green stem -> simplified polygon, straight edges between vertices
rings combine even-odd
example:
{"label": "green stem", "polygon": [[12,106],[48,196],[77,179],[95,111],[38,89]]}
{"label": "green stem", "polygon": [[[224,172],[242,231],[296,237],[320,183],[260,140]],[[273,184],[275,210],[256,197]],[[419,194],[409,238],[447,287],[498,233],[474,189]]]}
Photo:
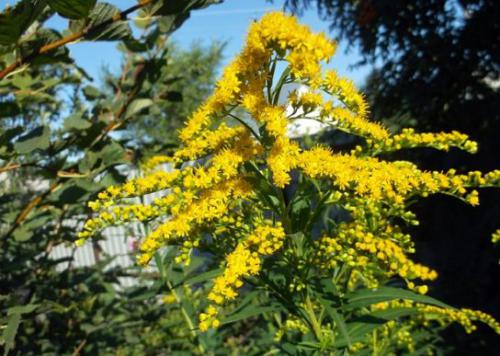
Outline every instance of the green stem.
{"label": "green stem", "polygon": [[275,58],[271,61],[271,65],[269,74],[266,87],[267,91],[268,101],[269,102],[271,103],[272,99],[272,86],[275,70],[276,68],[277,58]]}
{"label": "green stem", "polygon": [[327,193],[320,198],[320,199],[313,213],[306,224],[306,225],[304,229],[304,233],[307,234],[309,230],[312,226],[314,222],[318,217],[321,212],[321,210],[329,197]]}
{"label": "green stem", "polygon": [[372,354],[373,356],[377,356],[379,354],[377,348],[377,339],[376,330],[374,330],[372,334],[372,347],[373,349]]}
{"label": "green stem", "polygon": [[289,66],[283,71],[283,72],[278,82],[274,91],[273,99],[272,101],[272,105],[276,105],[278,101],[279,97],[282,87],[285,83],[286,79],[290,73],[291,70]]}
{"label": "green stem", "polygon": [[[191,319],[185,308],[183,307],[181,299],[171,284],[170,281],[166,280],[166,284],[169,289],[176,300],[180,307],[181,312],[186,323],[187,324],[191,334],[195,340],[198,340],[198,335],[195,329],[194,324]],[[205,350],[203,346],[199,341],[197,344],[199,350],[201,354],[205,354]]]}
{"label": "green stem", "polygon": [[291,227],[292,229],[288,216],[288,205],[285,198],[284,191],[283,189],[277,189],[279,194],[280,199],[280,203],[282,211],[282,221],[285,232],[290,233],[291,233]]}
{"label": "green stem", "polygon": [[260,139],[260,137],[253,128],[241,119],[238,117],[228,112],[227,115],[231,117],[236,120],[247,128],[255,137],[260,143],[262,143]]}
{"label": "green stem", "polygon": [[[181,312],[186,323],[194,340],[198,340],[197,345],[198,349],[201,354],[205,354],[205,350],[199,339],[198,335],[196,331],[193,323],[189,315],[183,305],[181,299],[175,289],[170,282],[166,277],[163,272],[163,268],[159,268],[159,272],[161,277],[165,282],[166,285],[171,292],[180,308]],[[146,235],[150,233],[150,226],[147,224],[142,224]],[[144,202],[144,198],[142,195],[140,198],[141,202]]]}

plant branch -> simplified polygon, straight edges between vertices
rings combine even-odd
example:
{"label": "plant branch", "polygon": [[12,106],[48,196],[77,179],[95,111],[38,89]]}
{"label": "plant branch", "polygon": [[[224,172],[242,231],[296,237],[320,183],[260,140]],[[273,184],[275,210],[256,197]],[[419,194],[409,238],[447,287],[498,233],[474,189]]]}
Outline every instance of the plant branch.
{"label": "plant branch", "polygon": [[12,164],[10,163],[3,167],[0,167],[0,174],[8,171],[16,169],[22,166],[20,165],[22,164]]}
{"label": "plant branch", "polygon": [[[37,206],[49,195],[61,186],[65,179],[73,173],[72,171],[79,165],[76,163],[71,167],[62,175],[58,175],[58,177],[48,190],[37,196],[30,201],[17,216],[14,223],[7,232],[1,238],[6,238],[12,234],[28,216],[31,211]],[[116,118],[113,120],[104,128],[102,133],[91,143],[87,149],[90,149],[106,137],[107,134],[112,131],[121,126],[124,122],[119,120],[125,113],[128,106],[139,89],[142,84],[142,80],[141,83],[135,87],[133,91],[128,95],[127,100],[118,110],[115,114]],[[139,66],[135,72],[134,78],[136,79],[144,68],[143,66]],[[3,240],[0,240],[0,247],[1,245]]]}
{"label": "plant branch", "polygon": [[0,72],[0,80],[4,79],[8,75],[23,65],[31,62],[40,55],[45,54],[72,42],[82,39],[87,34],[91,32],[98,31],[113,23],[126,19],[129,14],[153,2],[153,0],[141,0],[135,5],[115,15],[109,19],[93,27],[87,27],[77,32],[45,45],[35,50],[31,53],[25,56],[19,58]]}
{"label": "plant branch", "polygon": [[10,236],[20,225],[27,217],[34,207],[41,203],[44,198],[53,192],[58,189],[61,184],[60,180],[56,180],[50,187],[47,191],[33,198],[23,209],[17,216],[13,224],[4,236],[5,237]]}

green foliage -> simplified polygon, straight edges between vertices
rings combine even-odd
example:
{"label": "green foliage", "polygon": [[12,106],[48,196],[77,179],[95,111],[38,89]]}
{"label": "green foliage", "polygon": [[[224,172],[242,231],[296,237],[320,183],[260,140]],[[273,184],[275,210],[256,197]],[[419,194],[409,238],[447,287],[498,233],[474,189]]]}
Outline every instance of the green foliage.
{"label": "green foliage", "polygon": [[96,0],[47,0],[50,7],[56,12],[63,17],[71,19],[78,19],[87,17],[96,4]]}
{"label": "green foliage", "polygon": [[[74,255],[56,260],[51,252],[59,245],[73,246],[77,224],[89,214],[84,202],[106,187],[124,181],[126,168],[135,167],[142,156],[160,149],[164,143],[158,136],[148,138],[149,145],[132,141],[127,132],[138,130],[142,118],[161,121],[175,127],[202,98],[186,103],[176,81],[189,80],[190,85],[206,92],[213,83],[213,77],[193,78],[192,71],[201,68],[212,74],[220,58],[220,46],[183,51],[166,47],[168,35],[182,24],[191,11],[213,2],[199,1],[166,15],[156,14],[142,29],[142,36],[134,39],[126,16],[133,11],[119,9],[103,2],[66,0],[22,1],[0,14],[0,79],[0,247],[2,251],[0,258],[0,343],[4,354],[116,354],[127,355],[169,353],[176,350],[188,350],[189,335],[184,334],[183,319],[176,306],[162,303],[158,295],[170,292],[166,285],[152,281],[155,272],[144,272],[134,268],[112,267],[115,259],[96,252],[97,265],[89,267],[75,267]],[[123,66],[119,75],[106,77],[107,89],[93,86],[86,72],[77,66],[78,58],[71,58],[65,44],[78,39],[87,41],[116,40],[123,54]],[[59,16],[72,20],[63,34],[42,26],[48,16]],[[121,277],[134,278],[135,286],[127,288],[121,286]],[[153,5],[159,1],[149,1],[132,8],[146,16],[146,3]],[[161,99],[154,101],[153,88],[162,88]],[[171,103],[176,105],[167,114],[161,109]],[[184,58],[194,58],[190,63],[176,63]],[[100,246],[97,241],[93,247],[97,252]],[[198,63],[205,58],[212,60]]]}
{"label": "green foliage", "polygon": [[[101,41],[110,41],[123,39],[131,37],[131,30],[127,21],[113,21],[113,18],[119,17],[120,11],[119,9],[112,5],[107,3],[98,3],[92,10],[87,17],[81,20],[71,22],[70,29],[74,32],[84,31],[85,33],[84,37],[86,40]],[[92,30],[84,30],[89,28]]]}
{"label": "green foliage", "polygon": [[7,8],[4,12],[0,14],[0,45],[10,45],[16,43],[27,29],[32,25],[43,12],[43,11],[46,6],[46,0],[36,0],[32,1],[28,0],[21,0],[12,8]]}

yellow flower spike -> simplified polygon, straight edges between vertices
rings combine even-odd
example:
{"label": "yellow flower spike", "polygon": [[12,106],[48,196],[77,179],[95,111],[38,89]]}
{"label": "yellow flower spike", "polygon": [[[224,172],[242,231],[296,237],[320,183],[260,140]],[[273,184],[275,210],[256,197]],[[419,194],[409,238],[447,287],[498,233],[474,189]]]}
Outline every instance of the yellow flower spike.
{"label": "yellow flower spike", "polygon": [[[256,226],[253,233],[246,237],[244,241],[238,244],[234,250],[226,258],[227,265],[222,275],[218,277],[214,280],[214,285],[208,297],[217,304],[222,304],[224,300],[229,300],[234,299],[237,295],[235,289],[240,288],[243,284],[241,278],[257,274],[260,271],[261,265],[260,255],[269,255],[273,253],[282,246],[282,241],[285,236],[284,229],[280,226],[272,226],[269,221],[264,221],[263,224]],[[260,248],[269,241],[274,239],[278,241],[273,248],[269,247],[265,249]],[[209,308],[209,313],[217,310]],[[260,252],[256,254],[255,250]]]}
{"label": "yellow flower spike", "polygon": [[452,147],[464,150],[470,153],[477,153],[477,143],[470,140],[468,136],[457,131],[436,133],[416,133],[414,129],[410,128],[405,128],[400,133],[382,140],[368,142],[368,147],[373,148],[377,145],[376,149],[381,153],[385,152],[389,152],[406,148],[429,147],[440,150],[447,151]]}

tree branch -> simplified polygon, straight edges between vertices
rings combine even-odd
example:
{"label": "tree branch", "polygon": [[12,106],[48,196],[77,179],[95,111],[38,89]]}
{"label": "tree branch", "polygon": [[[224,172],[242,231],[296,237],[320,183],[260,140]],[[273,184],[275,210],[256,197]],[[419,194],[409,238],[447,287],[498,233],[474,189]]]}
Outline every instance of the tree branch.
{"label": "tree branch", "polygon": [[111,24],[125,19],[131,13],[153,2],[153,0],[141,0],[135,5],[117,14],[111,18],[93,27],[85,28],[80,31],[53,42],[45,45],[39,48],[28,55],[19,58],[0,72],[0,80],[4,79],[8,75],[24,64],[30,63],[31,62],[40,55],[48,53],[69,43],[80,39],[90,32],[94,32]]}
{"label": "tree branch", "polygon": [[[124,123],[123,116],[134,97],[139,91],[143,84],[143,80],[140,80],[141,74],[145,68],[144,64],[136,67],[132,75],[136,84],[127,95],[127,99],[123,105],[113,114],[114,117],[103,130],[102,133],[97,136],[87,148],[90,149],[99,143],[106,137],[108,133],[121,127]],[[3,243],[3,239],[9,237],[24,221],[32,210],[36,207],[48,196],[61,186],[64,181],[69,175],[73,174],[73,170],[78,166],[77,162],[60,175],[58,171],[58,177],[52,184],[48,190],[33,198],[22,210],[17,216],[15,221],[8,231],[4,234],[0,240],[0,248]]]}

